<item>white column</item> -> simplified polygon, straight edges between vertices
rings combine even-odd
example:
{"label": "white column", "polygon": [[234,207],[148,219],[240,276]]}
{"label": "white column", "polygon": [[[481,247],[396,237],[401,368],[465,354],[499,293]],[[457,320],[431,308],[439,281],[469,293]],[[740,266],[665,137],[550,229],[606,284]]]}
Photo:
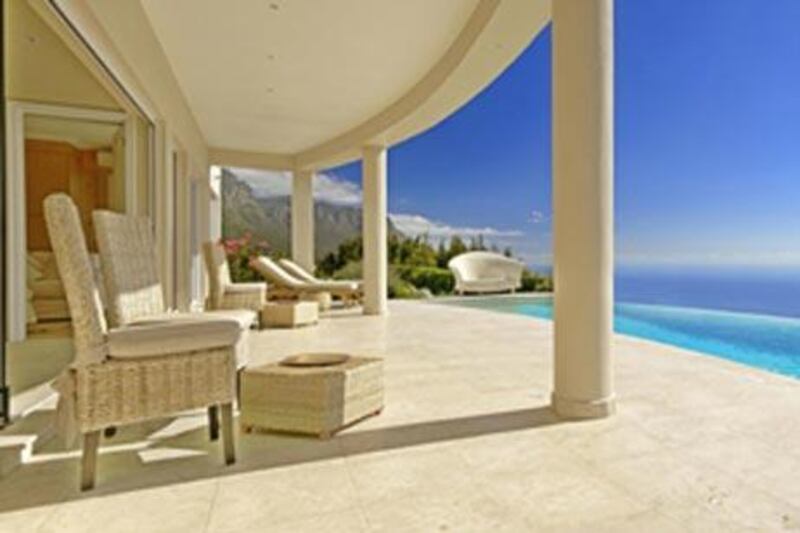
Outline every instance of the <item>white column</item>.
{"label": "white column", "polygon": [[292,183],[291,214],[291,247],[293,260],[313,275],[316,266],[314,255],[314,207],[313,190],[314,172],[310,170],[299,170],[294,172]]}
{"label": "white column", "polygon": [[614,398],[611,348],[613,313],[613,0],[554,0],[552,7],[553,47],[553,170],[555,313],[555,371],[552,404],[556,414],[566,418],[589,418],[606,416],[614,412]]}
{"label": "white column", "polygon": [[363,149],[363,276],[365,296],[364,301],[364,313],[371,315],[385,314],[387,310],[387,265],[388,259],[387,242],[387,156],[385,147],[369,146]]}

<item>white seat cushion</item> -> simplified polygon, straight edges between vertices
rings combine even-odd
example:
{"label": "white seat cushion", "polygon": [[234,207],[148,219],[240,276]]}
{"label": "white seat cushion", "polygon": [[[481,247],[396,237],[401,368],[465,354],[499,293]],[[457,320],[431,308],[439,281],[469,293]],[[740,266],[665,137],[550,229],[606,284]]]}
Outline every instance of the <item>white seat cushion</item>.
{"label": "white seat cushion", "polygon": [[202,313],[191,313],[191,315],[206,315],[207,319],[216,320],[232,320],[238,323],[241,329],[245,330],[250,329],[253,325],[258,323],[258,314],[256,311],[244,309],[233,309],[231,310],[213,310],[205,311]]}
{"label": "white seat cushion", "polygon": [[219,310],[191,313],[185,313],[173,312],[139,318],[133,325],[146,325],[154,323],[170,322],[181,323],[198,323],[202,325],[211,322],[222,322],[235,325],[240,332],[240,336],[237,348],[237,368],[242,368],[247,365],[249,358],[249,347],[248,336],[249,330],[254,324],[258,324],[258,315],[255,311],[235,309],[237,310]]}
{"label": "white seat cushion", "polygon": [[108,332],[109,356],[113,358],[135,358],[174,354],[228,347],[235,347],[242,335],[242,330],[234,320],[209,320],[200,321],[182,320],[166,320],[160,321],[152,320],[145,323],[113,329]]}
{"label": "white seat cushion", "polygon": [[243,330],[250,329],[256,322],[258,318],[256,311],[241,309],[236,309],[234,310],[213,310],[201,312],[183,313],[176,312],[157,314],[144,317],[139,317],[132,325],[148,324],[154,322],[171,321],[175,321],[179,322],[184,321],[198,322],[213,321],[231,321],[236,323]]}

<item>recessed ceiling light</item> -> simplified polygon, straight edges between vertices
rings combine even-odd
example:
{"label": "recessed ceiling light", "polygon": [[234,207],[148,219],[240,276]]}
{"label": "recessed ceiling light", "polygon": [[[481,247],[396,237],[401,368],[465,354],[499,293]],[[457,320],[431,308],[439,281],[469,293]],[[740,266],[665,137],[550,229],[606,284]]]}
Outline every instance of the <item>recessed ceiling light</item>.
{"label": "recessed ceiling light", "polygon": [[268,87],[267,86],[266,91],[268,94],[273,94],[275,91],[273,87]]}
{"label": "recessed ceiling light", "polygon": [[271,61],[275,59],[275,55],[273,54],[268,54],[267,57],[267,59]]}
{"label": "recessed ceiling light", "polygon": [[275,2],[270,2],[269,5],[269,7],[271,10],[278,11],[280,8],[279,4]]}

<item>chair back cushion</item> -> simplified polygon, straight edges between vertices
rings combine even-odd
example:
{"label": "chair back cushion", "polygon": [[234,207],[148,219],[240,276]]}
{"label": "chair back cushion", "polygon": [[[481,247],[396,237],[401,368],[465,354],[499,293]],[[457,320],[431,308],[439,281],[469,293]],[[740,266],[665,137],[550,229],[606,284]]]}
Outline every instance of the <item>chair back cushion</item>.
{"label": "chair back cushion", "polygon": [[148,218],[121,214],[103,210],[97,210],[93,214],[98,248],[105,280],[110,323],[115,327],[124,326],[144,317],[165,313],[163,290],[159,276],[157,255]]}
{"label": "chair back cushion", "polygon": [[84,366],[104,360],[107,354],[106,334],[107,328],[100,296],[77,208],[71,198],[62,192],[47,196],[44,202],[44,209],[46,224],[56,262],[66,296],[72,321],[76,354],[73,366]]}
{"label": "chair back cushion", "polygon": [[209,297],[213,308],[217,309],[221,307],[224,293],[227,286],[231,284],[230,271],[224,246],[220,243],[216,242],[205,242],[203,246],[203,255],[209,278]]}

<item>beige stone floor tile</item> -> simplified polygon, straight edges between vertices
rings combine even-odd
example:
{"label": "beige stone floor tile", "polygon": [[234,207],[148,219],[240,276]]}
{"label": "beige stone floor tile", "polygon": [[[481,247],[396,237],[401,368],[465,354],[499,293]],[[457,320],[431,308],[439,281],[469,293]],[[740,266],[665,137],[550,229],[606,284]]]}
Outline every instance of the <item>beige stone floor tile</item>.
{"label": "beige stone floor tile", "polygon": [[410,496],[433,495],[470,486],[472,479],[472,474],[463,458],[451,450],[449,444],[405,448],[373,453],[351,455],[346,458],[347,465],[360,502],[365,505],[374,502],[383,502],[390,505],[393,500]]}
{"label": "beige stone floor tile", "polygon": [[257,511],[255,519],[250,521],[236,520],[229,524],[211,524],[207,531],[209,533],[225,533],[229,532],[242,533],[315,533],[323,532],[328,533],[366,533],[370,531],[363,513],[360,509],[347,509],[339,511],[303,516],[299,515],[287,521],[277,522],[270,516],[261,513]]}
{"label": "beige stone floor tile", "polygon": [[746,479],[761,476],[764,471],[774,466],[781,468],[791,469],[798,464],[793,458],[779,454],[776,450],[764,443],[751,437],[741,436],[735,436],[701,443],[687,447],[684,453],[700,464],[708,465],[742,479]]}
{"label": "beige stone floor tile", "polygon": [[713,465],[717,469],[736,477],[753,487],[774,495],[800,507],[800,484],[796,481],[800,473],[800,460],[751,437],[739,437],[731,439],[708,443],[702,446],[695,447],[687,451],[697,460],[705,464]]}
{"label": "beige stone floor tile", "polygon": [[502,473],[523,470],[535,469],[537,464],[557,454],[561,459],[564,455],[544,428],[534,428],[526,430],[495,434],[490,434],[476,438],[468,439],[453,445],[457,452],[461,454],[471,470],[477,473],[479,477],[494,473]]}
{"label": "beige stone floor tile", "polygon": [[17,533],[23,533],[39,531],[42,524],[55,512],[56,506],[41,506],[16,511],[0,512],[0,532]]}
{"label": "beige stone floor tile", "polygon": [[356,494],[343,460],[336,459],[242,473],[219,479],[219,488],[210,513],[209,528],[213,531],[229,531],[250,530],[261,524],[277,524],[315,515],[347,510],[356,507]]}
{"label": "beige stone floor tile", "polygon": [[688,525],[652,510],[642,512],[626,516],[600,520],[589,517],[585,523],[571,523],[559,524],[538,530],[544,533],[676,533],[685,533]]}
{"label": "beige stone floor tile", "polygon": [[48,518],[39,530],[44,533],[57,532],[113,532],[117,533],[146,531],[156,533],[203,531],[206,526],[212,501],[217,490],[217,480],[205,481],[179,484],[107,495],[84,494],[82,498],[59,506]]}
{"label": "beige stone floor tile", "polygon": [[715,497],[698,506],[687,509],[666,509],[666,513],[680,518],[688,531],[698,532],[719,531],[757,531],[761,532],[774,531],[800,531],[800,510],[761,491],[751,489],[744,484],[726,491],[720,491]]}
{"label": "beige stone floor tile", "polygon": [[627,424],[620,420],[611,419],[602,424],[584,429],[580,423],[575,424],[571,427],[555,432],[559,436],[558,443],[565,449],[575,453],[586,460],[599,463],[620,458],[629,458],[659,452],[666,448],[663,441],[649,434],[641,428],[632,424]]}
{"label": "beige stone floor tile", "polygon": [[736,435],[725,418],[703,413],[691,413],[682,415],[653,416],[628,420],[630,424],[640,428],[643,432],[659,442],[666,448],[680,448],[732,438]]}
{"label": "beige stone floor tile", "polygon": [[364,513],[372,532],[439,532],[443,531],[462,532],[523,532],[529,530],[522,513],[496,501],[491,497],[471,489],[453,488],[439,493],[422,496],[410,496],[394,499],[390,502],[374,502],[364,506]]}
{"label": "beige stone floor tile", "polygon": [[798,510],[789,503],[764,491],[756,489],[741,479],[722,471],[717,470],[715,465],[692,461],[683,455],[670,452],[633,459],[618,461],[601,467],[600,472],[616,484],[659,511],[682,522],[691,531],[739,530],[762,531],[776,530],[790,524],[797,525]]}
{"label": "beige stone floor tile", "polygon": [[561,449],[551,452],[546,451],[519,457],[517,462],[498,463],[490,467],[476,466],[473,474],[480,491],[509,506],[523,512],[529,527],[534,529],[565,525],[577,525],[589,519],[602,520],[626,516],[645,511],[648,506],[597,474],[589,463],[584,462],[573,454]]}
{"label": "beige stone floor tile", "polygon": [[638,499],[658,510],[665,512],[670,509],[682,509],[699,506],[709,502],[715,501],[741,484],[731,476],[723,474],[709,467],[690,462],[678,452],[669,451],[660,453],[596,464],[597,472]]}

